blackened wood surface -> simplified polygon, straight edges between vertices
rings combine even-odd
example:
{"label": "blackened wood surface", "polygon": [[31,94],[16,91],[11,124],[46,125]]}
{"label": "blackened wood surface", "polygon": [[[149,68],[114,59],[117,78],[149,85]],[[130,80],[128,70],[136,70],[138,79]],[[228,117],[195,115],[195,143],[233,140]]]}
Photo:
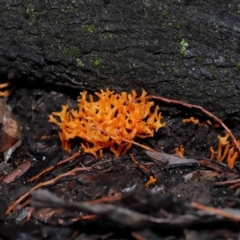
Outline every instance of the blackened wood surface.
{"label": "blackened wood surface", "polygon": [[239,0],[203,0],[188,1],[180,0],[144,0],[140,1],[124,0],[71,0],[1,0],[0,5],[0,73],[6,76],[15,76],[38,83],[58,85],[90,90],[96,90],[110,88],[119,91],[144,88],[151,94],[156,94],[201,105],[224,119],[230,116],[240,120],[240,5]]}

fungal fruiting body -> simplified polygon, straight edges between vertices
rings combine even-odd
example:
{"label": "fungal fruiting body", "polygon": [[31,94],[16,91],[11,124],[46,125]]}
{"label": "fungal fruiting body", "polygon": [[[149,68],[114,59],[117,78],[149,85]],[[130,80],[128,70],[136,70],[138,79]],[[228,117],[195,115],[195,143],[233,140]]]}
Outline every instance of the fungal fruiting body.
{"label": "fungal fruiting body", "polygon": [[218,137],[218,141],[219,139],[218,146],[217,155],[215,156],[214,151],[215,150],[211,147],[210,146],[211,157],[209,158],[214,159],[212,158],[216,157],[217,161],[220,162],[221,162],[226,159],[227,161],[228,166],[231,168],[233,168],[236,160],[238,156],[238,152],[237,152],[235,147],[228,141],[229,135],[230,134],[227,134],[223,137],[222,138],[219,134]]}
{"label": "fungal fruiting body", "polygon": [[96,102],[91,94],[87,95],[87,90],[80,93],[81,97],[78,101],[78,110],[71,109],[70,111],[68,105],[62,105],[62,111],[58,112],[54,112],[50,115],[49,122],[56,124],[60,129],[59,135],[62,146],[65,150],[70,151],[71,147],[70,140],[79,137],[82,141],[81,146],[84,151],[92,154],[96,157],[98,156],[103,157],[102,149],[108,148],[117,156],[124,154],[130,149],[136,137],[142,138],[151,137],[155,134],[153,133],[166,125],[163,121],[158,106],[154,107],[154,101],[149,101],[146,97],[147,94],[144,90],[139,98],[134,90],[129,95],[127,92],[117,93],[108,89],[95,93],[98,98]]}
{"label": "fungal fruiting body", "polygon": [[[230,135],[228,133],[223,137],[222,138],[219,134],[218,137],[218,147],[216,155],[215,152],[212,146],[209,148],[210,152],[210,158],[211,160],[215,159],[219,162],[226,160],[228,165],[231,169],[234,167],[235,162],[239,155],[239,154],[236,148],[236,145],[230,143],[230,141],[228,141],[228,139]],[[198,119],[196,119],[193,117],[192,117],[188,119],[183,119],[183,122],[186,123],[192,122],[194,124],[200,126],[202,126],[207,123],[207,124],[211,125],[211,123],[208,119],[206,122],[202,123],[200,123]],[[216,124],[213,126],[218,127],[220,127]],[[237,144],[240,144],[240,141],[237,141]]]}
{"label": "fungal fruiting body", "polygon": [[180,157],[183,157],[184,156],[184,152],[185,150],[183,146],[184,145],[180,145],[180,147],[177,147],[173,150],[175,150],[175,154]]}
{"label": "fungal fruiting body", "polygon": [[182,122],[185,123],[192,123],[199,126],[200,127],[204,126],[206,124],[211,125],[211,121],[209,120],[208,120],[205,122],[199,123],[201,122],[197,119],[193,117],[189,117],[191,118],[183,119]]}

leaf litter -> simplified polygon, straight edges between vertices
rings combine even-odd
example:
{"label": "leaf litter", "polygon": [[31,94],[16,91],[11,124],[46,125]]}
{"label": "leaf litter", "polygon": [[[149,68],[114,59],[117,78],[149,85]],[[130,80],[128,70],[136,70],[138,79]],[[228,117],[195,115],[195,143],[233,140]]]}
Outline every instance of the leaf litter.
{"label": "leaf litter", "polygon": [[[217,135],[225,133],[222,129],[206,125],[200,127],[195,125],[182,123],[182,118],[190,117],[194,114],[199,118],[199,113],[186,111],[181,108],[177,114],[169,108],[162,114],[167,125],[163,128],[151,139],[142,139],[140,143],[152,147],[156,152],[141,151],[138,147],[133,147],[130,152],[136,160],[137,164],[132,161],[129,155],[116,157],[106,150],[103,159],[97,159],[90,155],[77,152],[78,140],[73,141],[73,153],[75,157],[71,158],[71,154],[62,151],[58,139],[58,129],[47,123],[49,113],[68,101],[70,106],[75,106],[75,98],[65,94],[39,89],[32,89],[28,87],[23,87],[17,90],[8,102],[24,133],[23,143],[14,151],[2,170],[1,194],[0,205],[9,214],[0,216],[4,223],[0,230],[0,235],[8,239],[15,239],[23,233],[31,239],[37,233],[42,239],[47,235],[51,239],[74,239],[78,237],[88,239],[96,239],[103,238],[110,239],[131,238],[136,239],[146,236],[154,236],[160,238],[186,239],[191,235],[212,239],[221,236],[237,236],[237,223],[239,219],[239,192],[238,187],[230,188],[239,182],[238,161],[232,171],[225,164],[209,160],[209,150],[206,142],[217,147]],[[12,172],[26,162],[32,163],[28,170],[10,181],[3,180]],[[176,157],[174,149],[183,144],[186,151],[184,157]],[[157,181],[146,189],[145,183],[149,180],[149,176],[154,176]],[[40,210],[44,207],[51,210],[46,212]],[[234,133],[240,131],[235,125]],[[14,233],[8,229],[17,229]],[[203,120],[207,120],[204,116],[200,116]],[[223,225],[225,230],[220,232]],[[30,194],[34,198],[31,202]]]}

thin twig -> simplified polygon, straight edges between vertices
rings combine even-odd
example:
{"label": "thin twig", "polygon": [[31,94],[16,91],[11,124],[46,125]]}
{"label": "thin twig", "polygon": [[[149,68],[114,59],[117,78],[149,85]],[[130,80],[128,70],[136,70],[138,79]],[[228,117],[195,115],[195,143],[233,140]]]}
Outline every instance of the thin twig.
{"label": "thin twig", "polygon": [[229,134],[239,153],[240,155],[240,147],[235,137],[232,133],[230,129],[216,116],[207,110],[202,107],[202,106],[190,104],[181,101],[175,100],[174,100],[162,97],[153,95],[149,95],[145,98],[149,99],[153,99],[163,101],[163,102],[175,104],[179,105],[184,106],[191,109],[197,109],[201,111],[213,119],[225,129],[228,134]]}
{"label": "thin twig", "polygon": [[88,203],[95,204],[109,202],[120,201],[122,198],[122,196],[112,196],[108,197],[104,197],[97,199],[86,201]]}
{"label": "thin twig", "polygon": [[7,215],[21,202],[27,197],[29,196],[29,194],[35,190],[44,186],[51,185],[55,184],[58,180],[64,177],[72,175],[75,175],[76,172],[81,171],[89,170],[92,168],[90,167],[85,167],[81,168],[76,168],[72,170],[62,174],[60,174],[56,177],[45,182],[40,182],[40,183],[36,185],[24,194],[17,199],[12,205],[10,205],[5,213],[5,215]]}
{"label": "thin twig", "polygon": [[230,180],[219,182],[214,183],[215,186],[222,186],[230,184],[233,184],[240,183],[240,179],[238,178],[239,179]]}
{"label": "thin twig", "polygon": [[231,214],[225,211],[226,210],[219,209],[212,207],[206,206],[195,202],[191,202],[191,206],[196,209],[201,210],[221,216],[229,219],[234,221],[238,221],[239,223],[240,219],[240,216],[238,215]]}
{"label": "thin twig", "polygon": [[[55,168],[55,166],[51,166],[49,167],[46,169],[45,169],[41,172],[29,179],[28,182],[30,182],[34,181],[39,178],[46,173],[50,171]],[[80,152],[77,152],[75,153],[71,156],[57,163],[56,166],[59,166],[67,162],[68,162],[77,157],[80,155]]]}
{"label": "thin twig", "polygon": [[[121,140],[128,143],[138,146],[146,150],[154,152],[157,151],[147,146],[136,142],[132,140],[128,140],[128,139],[122,137]],[[113,139],[117,137],[112,134],[104,130],[100,129],[96,127],[91,127],[94,129],[102,132],[106,134]]]}
{"label": "thin twig", "polygon": [[234,184],[228,187],[228,189],[232,189],[237,188],[240,186],[240,183],[235,183],[237,184]]}

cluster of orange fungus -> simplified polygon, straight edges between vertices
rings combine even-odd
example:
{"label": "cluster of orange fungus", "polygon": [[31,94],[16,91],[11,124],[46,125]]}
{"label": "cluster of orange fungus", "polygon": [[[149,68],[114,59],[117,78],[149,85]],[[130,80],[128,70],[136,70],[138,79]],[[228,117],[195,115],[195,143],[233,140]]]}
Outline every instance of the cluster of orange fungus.
{"label": "cluster of orange fungus", "polygon": [[177,147],[173,150],[175,150],[175,154],[180,157],[183,157],[184,155],[185,150],[183,146],[184,145],[180,145],[180,147]]}
{"label": "cluster of orange fungus", "polygon": [[211,121],[209,120],[208,120],[205,122],[199,123],[201,122],[197,119],[193,117],[189,117],[191,118],[183,119],[182,122],[185,123],[192,123],[199,126],[200,127],[206,124],[207,124],[211,125]]}
{"label": "cluster of orange fungus", "polygon": [[[218,148],[216,156],[217,161],[221,162],[226,159],[227,161],[228,166],[231,168],[233,168],[237,157],[238,157],[238,153],[234,147],[232,146],[228,140],[229,136],[229,134],[226,134],[224,137],[218,136],[219,143],[218,144]],[[211,146],[210,149],[211,155],[211,159],[215,158],[214,157],[214,150]]]}
{"label": "cluster of orange fungus", "polygon": [[68,105],[62,105],[62,112],[53,112],[50,116],[49,122],[53,123],[59,126],[60,130],[59,134],[62,146],[65,150],[70,151],[71,149],[70,140],[78,137],[82,141],[81,146],[84,151],[93,154],[96,158],[98,155],[102,158],[102,149],[109,148],[118,157],[121,153],[125,154],[133,144],[136,137],[144,138],[153,136],[154,132],[160,128],[165,126],[165,123],[161,122],[162,118],[157,105],[153,110],[154,102],[150,101],[146,98],[146,93],[144,90],[139,98],[134,90],[130,94],[123,92],[118,94],[108,89],[95,93],[98,98],[99,99],[95,101],[92,95],[87,95],[86,91],[80,93],[81,97],[78,101],[78,109],[70,111]]}

